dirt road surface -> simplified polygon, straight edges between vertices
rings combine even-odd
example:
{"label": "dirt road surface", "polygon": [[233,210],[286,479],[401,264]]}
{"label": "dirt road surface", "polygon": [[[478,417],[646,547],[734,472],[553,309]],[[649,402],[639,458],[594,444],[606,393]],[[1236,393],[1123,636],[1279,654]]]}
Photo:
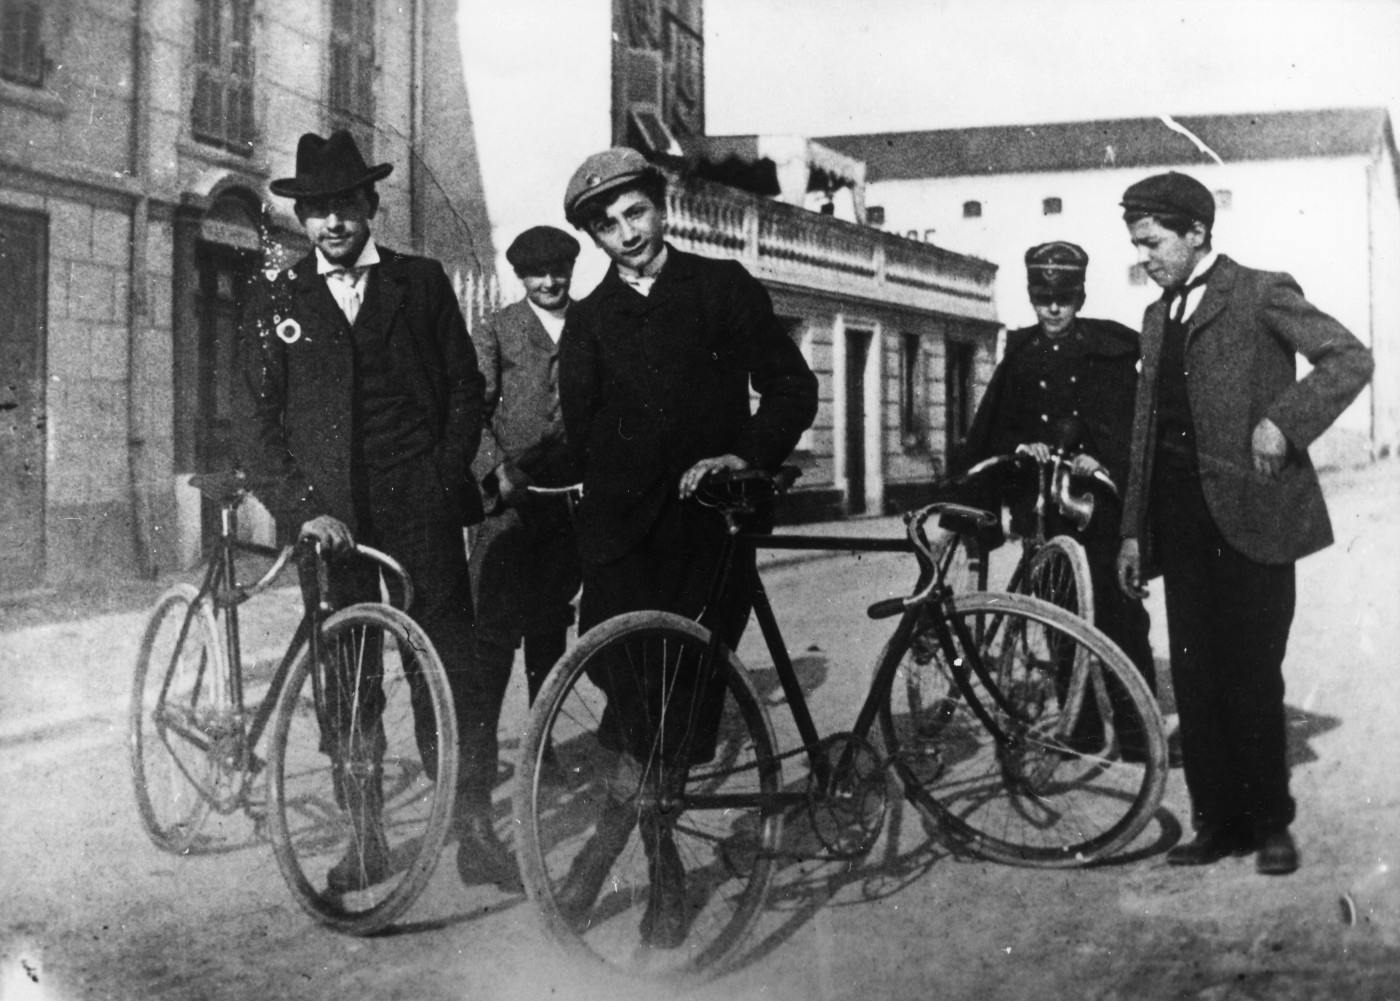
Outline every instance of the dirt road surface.
{"label": "dirt road surface", "polygon": [[[753,942],[737,970],[693,995],[705,999],[977,999],[1274,1001],[1351,999],[1400,1001],[1400,876],[1377,867],[1400,863],[1400,534],[1400,462],[1326,478],[1338,544],[1299,565],[1299,606],[1285,671],[1302,869],[1286,879],[1257,876],[1250,859],[1229,859],[1205,869],[1168,868],[1162,854],[1179,836],[1189,806],[1179,771],[1172,774],[1162,809],[1126,859],[1110,866],[1064,872],[1020,869],[953,857],[893,798],[885,834],[858,863],[802,862],[785,866]],[[668,998],[675,993],[645,985],[618,995],[558,958],[523,899],[457,883],[449,848],[428,892],[393,933],[364,941],[324,931],[299,912],[278,876],[269,847],[240,816],[220,823],[221,851],[185,859],[162,854],[145,841],[132,804],[125,754],[124,701],[140,615],[119,612],[45,624],[12,615],[0,638],[0,816],[0,999],[7,1001],[90,999],[519,999]],[[782,626],[822,719],[851,712],[889,623],[871,623],[862,613],[869,602],[908,589],[908,558],[881,555],[790,564],[767,576]],[[253,648],[270,648],[291,622],[285,593],[260,606]],[[503,754],[513,752],[523,713],[523,693],[513,688],[503,726]],[[751,636],[740,654],[761,675],[768,657]],[[1152,596],[1158,656],[1165,650],[1160,594]],[[496,791],[501,830],[507,830],[508,781]],[[1357,923],[1341,921],[1340,897],[1351,890]],[[865,531],[895,531],[894,521],[863,523]]]}

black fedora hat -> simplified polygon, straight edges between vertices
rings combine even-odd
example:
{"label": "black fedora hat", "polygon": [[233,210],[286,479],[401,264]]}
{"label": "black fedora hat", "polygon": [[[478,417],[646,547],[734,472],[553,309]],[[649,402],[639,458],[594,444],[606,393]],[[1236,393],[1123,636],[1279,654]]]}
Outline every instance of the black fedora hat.
{"label": "black fedora hat", "polygon": [[350,132],[339,129],[327,139],[313,133],[303,134],[299,140],[296,157],[296,177],[273,180],[269,186],[273,194],[294,199],[322,197],[348,192],[388,176],[394,167],[390,164],[367,166]]}

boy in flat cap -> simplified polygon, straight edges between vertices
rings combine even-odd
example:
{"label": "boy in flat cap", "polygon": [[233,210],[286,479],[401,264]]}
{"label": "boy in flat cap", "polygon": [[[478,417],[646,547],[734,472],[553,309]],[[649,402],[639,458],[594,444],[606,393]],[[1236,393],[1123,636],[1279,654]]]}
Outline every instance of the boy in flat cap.
{"label": "boy in flat cap", "polygon": [[506,256],[525,289],[525,297],[490,316],[473,336],[485,382],[484,430],[472,468],[481,486],[487,517],[472,533],[470,564],[476,607],[478,668],[496,687],[497,699],[503,696],[517,647],[523,644],[528,695],[532,703],[547,674],[565,650],[567,630],[573,621],[572,600],[580,584],[579,562],[568,497],[529,493],[529,485],[562,486],[576,479],[565,440],[558,391],[558,344],[570,304],[569,290],[580,245],[573,236],[552,226],[535,226],[520,233],[507,249]]}
{"label": "boy in flat cap", "polygon": [[[481,434],[483,382],[454,292],[440,264],[378,246],[370,232],[379,201],[374,183],[391,173],[392,165],[367,166],[349,132],[339,131],[326,138],[308,132],[298,143],[295,177],[272,181],[272,193],[291,199],[313,251],[269,281],[256,282],[238,328],[240,462],[283,533],[315,537],[332,553],[333,588],[338,604],[379,599],[378,569],[343,555],[356,540],[383,550],[405,565],[415,587],[415,602],[408,612],[421,624],[447,668],[460,734],[461,765],[457,793],[458,866],[464,881],[518,884],[514,862],[491,828],[490,793],[496,773],[495,726],[486,687],[474,665],[470,584],[461,527],[481,519],[481,504],[469,467]],[[337,781],[337,798],[349,813],[354,835],[345,855],[326,875],[332,893],[362,889],[390,876],[391,861],[382,823],[382,746],[363,736],[374,729],[373,700],[359,696],[338,733],[325,735]]]}
{"label": "boy in flat cap", "polygon": [[[1290,275],[1249,269],[1212,249],[1215,204],[1210,190],[1189,175],[1169,171],[1130,185],[1121,199],[1124,220],[1144,268],[1165,293],[1146,310],[1118,570],[1121,587],[1130,594],[1145,595],[1144,580],[1160,572],[1164,581],[1173,679],[1195,838],[1170,850],[1168,863],[1203,866],[1228,855],[1257,851],[1256,869],[1264,874],[1287,874],[1299,864],[1289,827],[1297,811],[1289,790],[1282,664],[1295,605],[1295,562],[1333,541],[1324,499],[1306,449],[1360,393],[1373,371],[1371,353],[1343,326],[1308,302]],[[1301,381],[1294,370],[1298,353],[1313,365]]]}
{"label": "boy in flat cap", "polygon": [[[1007,333],[1005,351],[975,415],[964,450],[964,465],[1018,450],[1045,462],[1054,447],[1074,454],[1071,473],[1083,477],[1104,468],[1121,491],[1127,480],[1128,447],[1137,377],[1138,339],[1134,331],[1114,321],[1082,317],[1088,256],[1076,243],[1056,241],[1030,247],[1025,254],[1028,293],[1038,324]],[[1069,534],[1084,545],[1093,586],[1095,623],[1127,653],[1154,690],[1155,672],[1149,638],[1149,618],[1139,599],[1125,595],[1116,586],[1115,567],[1119,544],[1119,510],[1109,510],[1110,497],[1102,496],[1089,523],[1082,531],[1053,508],[1045,513],[1047,535]],[[1019,531],[1031,531],[1028,499],[1020,495],[1012,498],[1012,528]],[[1125,757],[1143,754],[1142,734],[1125,732],[1118,734]],[[1085,712],[1079,737],[1089,742],[1097,736],[1097,714]]]}
{"label": "boy in flat cap", "polygon": [[[701,479],[713,471],[776,467],[786,459],[817,412],[817,383],[801,354],[775,316],[767,290],[737,263],[685,254],[664,242],[666,178],[636,150],[617,147],[588,157],[567,184],[564,215],[610,257],[611,266],[599,286],[571,309],[561,344],[560,393],[568,439],[580,457],[584,493],[576,514],[583,569],[580,632],[622,612],[658,608],[694,618],[702,611],[726,527],[717,513],[699,504],[694,496]],[[641,926],[642,940],[656,948],[677,947],[687,935],[685,872],[665,814],[616,799],[604,807],[594,836],[578,856],[560,890],[559,905],[567,917],[585,919],[609,870],[636,826],[649,861],[650,895]],[[637,677],[620,668],[615,674],[600,670],[593,680],[609,697],[598,738],[619,754],[620,774],[642,771],[653,789],[675,789],[685,781],[686,767],[714,754],[714,733],[655,732],[648,722],[660,708],[663,684],[685,686],[687,677]],[[706,609],[701,621],[735,648],[750,610],[751,549],[735,566],[723,607]],[[685,702],[703,716],[714,694],[667,690],[669,715]],[[750,407],[750,387],[760,397],[756,411]]]}

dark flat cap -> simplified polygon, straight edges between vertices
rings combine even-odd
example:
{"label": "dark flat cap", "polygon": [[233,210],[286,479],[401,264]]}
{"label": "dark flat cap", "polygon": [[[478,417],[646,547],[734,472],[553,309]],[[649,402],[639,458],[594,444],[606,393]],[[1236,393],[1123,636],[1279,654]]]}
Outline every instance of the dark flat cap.
{"label": "dark flat cap", "polygon": [[1151,176],[1130,186],[1124,193],[1121,205],[1126,212],[1140,212],[1183,216],[1203,223],[1208,227],[1212,226],[1215,218],[1215,201],[1211,191],[1194,178],[1176,171]]}
{"label": "dark flat cap", "polygon": [[345,193],[388,176],[393,170],[392,164],[381,164],[371,167],[364,160],[353,137],[348,131],[339,130],[324,138],[314,133],[306,133],[301,136],[297,148],[295,177],[274,179],[269,186],[273,194],[294,199],[327,197]]}
{"label": "dark flat cap", "polygon": [[575,171],[567,186],[564,201],[565,218],[571,223],[577,225],[581,206],[656,169],[641,153],[629,147],[615,147],[589,156]]}
{"label": "dark flat cap", "polygon": [[518,235],[506,250],[506,259],[517,272],[528,273],[547,265],[559,262],[573,262],[577,257],[581,246],[573,236],[555,227],[542,225],[529,228]]}
{"label": "dark flat cap", "polygon": [[1062,289],[1083,287],[1089,257],[1081,247],[1066,241],[1055,241],[1031,247],[1025,255],[1028,285],[1033,288],[1040,287]]}

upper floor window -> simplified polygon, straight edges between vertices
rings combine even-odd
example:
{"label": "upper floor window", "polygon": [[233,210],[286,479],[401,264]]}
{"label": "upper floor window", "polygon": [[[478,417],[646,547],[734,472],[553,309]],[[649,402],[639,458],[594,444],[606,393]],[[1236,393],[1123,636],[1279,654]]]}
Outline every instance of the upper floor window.
{"label": "upper floor window", "polygon": [[1043,215],[1057,215],[1062,213],[1062,200],[1058,197],[1048,197],[1042,200],[1042,207]]}
{"label": "upper floor window", "polygon": [[194,54],[195,79],[192,127],[196,139],[244,155],[250,152],[254,138],[253,111],[253,88],[254,56],[252,44],[252,0],[198,0]]}
{"label": "upper floor window", "polygon": [[366,158],[373,159],[374,80],[375,58],[375,0],[332,0],[329,73],[327,84],[331,129],[347,129],[352,133]]}
{"label": "upper floor window", "polygon": [[979,201],[971,200],[963,203],[962,212],[964,218],[980,218],[982,215],[982,203]]}
{"label": "upper floor window", "polygon": [[44,81],[45,57],[42,39],[42,21],[41,0],[0,0],[0,79],[32,87],[41,87]]}

